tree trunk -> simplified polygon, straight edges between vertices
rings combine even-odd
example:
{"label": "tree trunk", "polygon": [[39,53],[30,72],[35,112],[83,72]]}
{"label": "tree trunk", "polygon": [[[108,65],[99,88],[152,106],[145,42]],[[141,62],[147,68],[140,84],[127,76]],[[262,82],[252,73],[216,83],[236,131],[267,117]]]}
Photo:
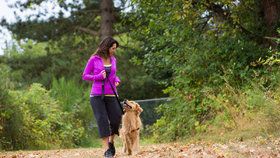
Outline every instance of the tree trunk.
{"label": "tree trunk", "polygon": [[270,36],[274,37],[277,36],[277,31],[276,33],[277,25],[277,24],[279,20],[280,14],[279,16],[280,12],[279,0],[262,0],[262,8],[264,16],[264,20],[267,30],[267,35]]}
{"label": "tree trunk", "polygon": [[101,0],[100,6],[101,16],[100,34],[99,36],[101,40],[108,36],[112,36],[113,34],[113,24],[114,18],[113,13],[114,9],[113,8],[113,1],[111,0]]}

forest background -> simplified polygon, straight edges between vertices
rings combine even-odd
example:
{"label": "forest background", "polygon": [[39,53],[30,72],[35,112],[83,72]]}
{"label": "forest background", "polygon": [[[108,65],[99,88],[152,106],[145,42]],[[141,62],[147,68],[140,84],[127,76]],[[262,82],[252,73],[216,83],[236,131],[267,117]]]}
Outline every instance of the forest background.
{"label": "forest background", "polygon": [[[280,119],[280,74],[279,69],[280,2],[276,0],[248,0],[244,1],[232,0],[133,0],[129,1],[123,0],[118,1],[108,0],[31,0],[29,1],[16,1],[10,4],[11,9],[16,9],[17,22],[10,23],[5,19],[1,20],[1,25],[11,31],[15,42],[12,46],[8,46],[0,57],[0,150],[48,149],[101,146],[96,141],[98,137],[95,123],[89,101],[90,83],[81,80],[81,75],[88,59],[95,51],[100,40],[107,36],[112,36],[119,41],[120,47],[116,54],[118,61],[118,75],[122,81],[118,90],[121,98],[128,98],[132,100],[169,97],[173,100],[156,108],[157,113],[160,117],[153,124],[144,126],[143,139],[148,139],[154,142],[166,142],[210,135],[216,139],[228,139],[233,138],[246,139],[257,135],[268,136],[274,135],[279,137]],[[29,10],[36,10],[49,2],[54,3],[70,13],[67,17],[62,11],[46,19],[41,19],[48,14],[42,9],[22,20],[19,15]]]}

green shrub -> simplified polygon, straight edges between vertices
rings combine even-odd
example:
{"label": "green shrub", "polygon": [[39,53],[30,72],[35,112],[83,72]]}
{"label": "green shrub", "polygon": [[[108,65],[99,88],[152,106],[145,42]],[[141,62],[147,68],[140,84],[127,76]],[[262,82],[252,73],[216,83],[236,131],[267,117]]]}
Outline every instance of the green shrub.
{"label": "green shrub", "polygon": [[6,112],[10,110],[10,114],[6,118],[7,121],[3,129],[3,133],[2,142],[7,142],[2,147],[7,150],[28,149],[45,149],[65,147],[74,147],[76,142],[84,135],[84,129],[82,126],[80,121],[74,119],[69,112],[63,112],[57,101],[50,96],[50,92],[45,89],[40,84],[34,83],[26,90],[9,91],[9,96],[8,105],[5,109]]}
{"label": "green shrub", "polygon": [[53,78],[50,92],[51,90],[51,96],[57,100],[59,105],[62,109],[62,111],[67,112],[70,114],[73,120],[75,122],[74,120],[79,120],[79,121],[84,129],[85,130],[85,134],[81,137],[75,141],[75,144],[79,146],[89,147],[90,146],[96,146],[95,139],[98,139],[98,136],[96,123],[94,119],[89,99],[89,96],[90,86],[85,91],[83,87],[78,84],[75,80],[67,80],[64,78],[57,79]]}

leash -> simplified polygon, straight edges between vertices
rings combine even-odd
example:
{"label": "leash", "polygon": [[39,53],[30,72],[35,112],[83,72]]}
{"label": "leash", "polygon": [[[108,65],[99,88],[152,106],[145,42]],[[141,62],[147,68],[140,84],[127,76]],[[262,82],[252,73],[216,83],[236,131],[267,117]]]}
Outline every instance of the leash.
{"label": "leash", "polygon": [[105,80],[102,80],[102,92],[101,99],[104,100],[104,96],[105,90],[104,86],[105,84]]}
{"label": "leash", "polygon": [[[116,98],[120,108],[121,108],[122,114],[124,114],[123,108],[120,101],[118,96],[112,84],[109,79],[109,77],[107,77],[112,90],[113,90],[113,92]],[[101,95],[104,95],[104,91],[103,94]],[[104,90],[104,85],[103,88]]]}

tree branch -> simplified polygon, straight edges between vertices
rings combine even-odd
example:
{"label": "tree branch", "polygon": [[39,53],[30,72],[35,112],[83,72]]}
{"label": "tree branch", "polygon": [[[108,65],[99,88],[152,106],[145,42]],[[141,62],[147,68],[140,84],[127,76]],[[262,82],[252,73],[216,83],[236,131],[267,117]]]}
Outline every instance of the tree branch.
{"label": "tree branch", "polygon": [[248,37],[254,38],[259,40],[264,38],[263,37],[250,31],[245,28],[239,23],[236,22],[232,19],[231,14],[228,10],[224,10],[222,6],[223,5],[215,4],[210,2],[209,1],[207,5],[205,5],[207,9],[213,11],[215,13],[225,21],[233,27],[235,28],[239,28],[241,31],[242,32],[248,35],[250,36]]}
{"label": "tree branch", "polygon": [[117,31],[119,32],[114,31],[113,34],[114,35],[118,35],[129,32],[131,30],[124,30],[122,31]]}
{"label": "tree branch", "polygon": [[94,31],[90,29],[79,26],[75,27],[75,29],[76,29],[83,32],[87,33],[93,36],[99,36],[100,33],[96,31]]}

